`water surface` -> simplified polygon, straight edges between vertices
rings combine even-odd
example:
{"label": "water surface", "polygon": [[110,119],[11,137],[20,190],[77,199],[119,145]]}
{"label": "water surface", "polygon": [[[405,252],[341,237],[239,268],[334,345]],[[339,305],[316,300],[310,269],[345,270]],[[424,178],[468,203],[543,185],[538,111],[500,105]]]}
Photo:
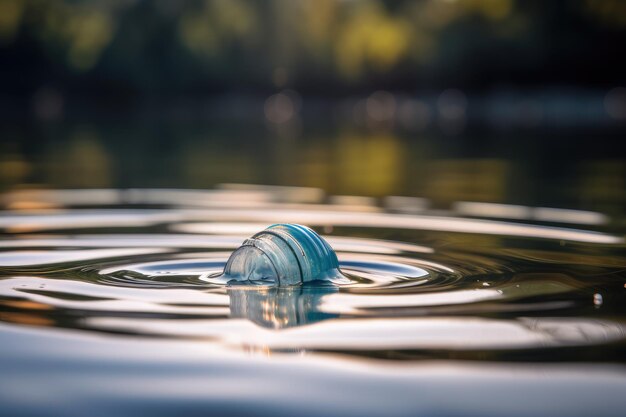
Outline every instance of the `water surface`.
{"label": "water surface", "polygon": [[[328,196],[316,189],[273,187],[229,187],[207,191],[171,190],[118,190],[22,191],[2,195],[0,254],[0,402],[9,415],[172,415],[230,414],[239,415],[520,415],[623,415],[626,387],[626,272],[625,241],[617,219],[599,212],[465,202],[458,202],[446,210],[430,209],[424,200],[409,198],[365,199]],[[221,271],[230,253],[248,236],[277,221],[306,224],[324,236],[337,252],[341,269],[351,282],[338,285],[311,284],[299,287],[226,287],[209,283],[205,276]]]}

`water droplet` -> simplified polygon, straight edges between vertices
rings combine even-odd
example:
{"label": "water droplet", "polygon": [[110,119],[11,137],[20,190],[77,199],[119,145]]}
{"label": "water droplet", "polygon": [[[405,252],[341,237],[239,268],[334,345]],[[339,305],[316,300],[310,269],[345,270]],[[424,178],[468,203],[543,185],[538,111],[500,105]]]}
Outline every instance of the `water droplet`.
{"label": "water droplet", "polygon": [[603,303],[603,298],[601,294],[597,293],[593,295],[593,301],[594,305],[598,307],[602,305]]}

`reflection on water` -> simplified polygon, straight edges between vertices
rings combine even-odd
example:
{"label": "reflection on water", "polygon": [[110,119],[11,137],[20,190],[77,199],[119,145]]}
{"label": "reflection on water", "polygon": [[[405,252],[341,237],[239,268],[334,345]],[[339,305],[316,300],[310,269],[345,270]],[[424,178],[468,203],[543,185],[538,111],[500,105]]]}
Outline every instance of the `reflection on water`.
{"label": "reflection on water", "polygon": [[[447,415],[435,392],[415,403],[416,392],[439,384],[446,393],[451,387],[492,393],[492,402],[475,402],[469,397],[455,399],[469,415],[498,415],[517,409],[522,416],[531,409],[529,401],[543,406],[532,411],[538,415],[588,415],[591,407],[571,407],[570,397],[604,398],[603,415],[620,415],[625,405],[623,396],[608,396],[615,389],[626,389],[623,361],[626,344],[625,241],[617,215],[595,211],[458,201],[444,211],[427,198],[330,196],[318,188],[251,186],[227,184],[216,190],[19,190],[2,194],[0,222],[0,363],[5,376],[0,383],[0,399],[9,411],[28,410],[26,414],[51,415],[55,398],[68,398],[73,405],[86,401],[129,414],[134,410],[128,396],[139,399],[142,409],[161,403],[151,414],[166,415],[172,408],[255,414],[238,408],[245,404],[263,414],[280,415],[306,405],[305,415],[333,414],[339,407],[359,416],[380,415],[381,409],[353,399],[365,395],[383,402],[388,415],[415,415],[416,410],[434,410]],[[229,256],[245,238],[275,222],[296,222],[311,226],[329,242],[338,255],[341,271],[351,280],[340,284],[314,282],[295,287],[231,287],[210,283],[202,277],[222,271]],[[54,393],[35,402],[15,393],[35,387],[49,376]],[[328,387],[340,386],[347,397],[337,396]],[[291,384],[306,384],[307,390],[290,389]],[[203,385],[202,395],[192,394],[197,384]],[[511,398],[509,391],[524,393]]]}
{"label": "reflection on water", "polygon": [[318,127],[285,136],[278,135],[264,128],[235,129],[220,124],[194,125],[163,122],[148,129],[144,125],[119,122],[105,125],[99,123],[42,127],[41,131],[10,125],[0,147],[0,187],[7,189],[38,188],[44,186],[57,188],[96,187],[164,187],[204,189],[222,183],[254,183],[307,187],[326,190],[334,195],[403,196],[426,197],[436,207],[448,207],[456,201],[499,203],[518,205],[566,207],[621,214],[626,203],[625,164],[618,158],[620,141],[608,134],[597,134],[592,148],[587,141],[572,137],[529,132],[520,135],[474,134],[470,137],[454,138],[434,132],[411,133],[388,129],[359,131],[353,127]]}
{"label": "reflection on water", "polygon": [[308,289],[297,288],[287,289],[277,288],[257,290],[240,289],[232,288],[228,290],[230,306],[231,318],[245,318],[258,325],[271,328],[285,328],[314,323],[326,319],[340,317],[335,313],[326,313],[320,309],[322,298],[327,294],[338,291],[334,288]]}

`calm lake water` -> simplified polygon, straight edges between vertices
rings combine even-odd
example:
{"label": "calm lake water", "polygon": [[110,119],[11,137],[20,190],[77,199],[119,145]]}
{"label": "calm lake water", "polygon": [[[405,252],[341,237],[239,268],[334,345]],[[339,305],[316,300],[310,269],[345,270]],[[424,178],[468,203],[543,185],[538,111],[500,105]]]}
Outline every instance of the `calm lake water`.
{"label": "calm lake water", "polygon": [[353,124],[306,118],[287,125],[269,126],[265,122],[246,119],[227,122],[173,121],[171,116],[122,119],[112,117],[96,120],[50,123],[3,123],[0,144],[0,190],[35,188],[156,188],[212,189],[222,183],[245,183],[311,187],[323,189],[330,195],[351,195],[381,197],[397,195],[427,198],[431,207],[447,209],[459,200],[589,210],[620,216],[626,215],[626,166],[623,148],[624,129],[557,128],[535,130],[516,127],[499,130],[467,129],[456,134],[443,134],[432,119],[428,127],[411,129],[369,128]]}
{"label": "calm lake water", "polygon": [[[230,186],[207,191],[136,189],[132,190],[12,191],[2,196],[0,255],[0,402],[6,415],[274,415],[433,416],[622,415],[626,402],[626,315],[626,244],[612,217],[597,212],[464,202],[448,210],[430,209],[422,198],[394,197],[379,200],[329,196],[316,189]],[[230,253],[247,237],[277,221],[307,224],[323,235],[338,253],[341,269],[353,282],[345,285],[280,288],[230,288],[206,283],[200,275],[221,271]]]}
{"label": "calm lake water", "polygon": [[[626,254],[624,211],[626,204],[626,165],[620,157],[621,136],[615,133],[579,132],[437,134],[430,130],[401,132],[298,125],[258,129],[147,122],[16,124],[3,127],[0,157],[0,404],[4,414],[14,416],[254,415],[437,416],[622,416],[626,407]],[[301,223],[319,232],[337,252],[341,269],[351,284],[278,288],[225,287],[206,282],[201,276],[222,271],[229,254],[249,236],[277,222]]]}

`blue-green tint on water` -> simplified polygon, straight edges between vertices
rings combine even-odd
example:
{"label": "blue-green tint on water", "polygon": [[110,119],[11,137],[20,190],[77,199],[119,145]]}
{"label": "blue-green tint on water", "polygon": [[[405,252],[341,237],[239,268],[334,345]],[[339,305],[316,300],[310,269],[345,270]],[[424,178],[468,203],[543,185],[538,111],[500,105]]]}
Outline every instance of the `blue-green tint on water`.
{"label": "blue-green tint on water", "polygon": [[[0,410],[10,416],[260,415],[277,416],[529,416],[622,416],[626,405],[626,246],[619,220],[601,213],[533,208],[534,220],[518,217],[519,207],[465,202],[437,211],[406,206],[390,208],[365,199],[343,205],[321,195],[318,201],[299,201],[301,193],[255,187],[251,192],[162,190],[29,191],[2,195],[0,258]],[[245,203],[255,196],[254,209]]]}

